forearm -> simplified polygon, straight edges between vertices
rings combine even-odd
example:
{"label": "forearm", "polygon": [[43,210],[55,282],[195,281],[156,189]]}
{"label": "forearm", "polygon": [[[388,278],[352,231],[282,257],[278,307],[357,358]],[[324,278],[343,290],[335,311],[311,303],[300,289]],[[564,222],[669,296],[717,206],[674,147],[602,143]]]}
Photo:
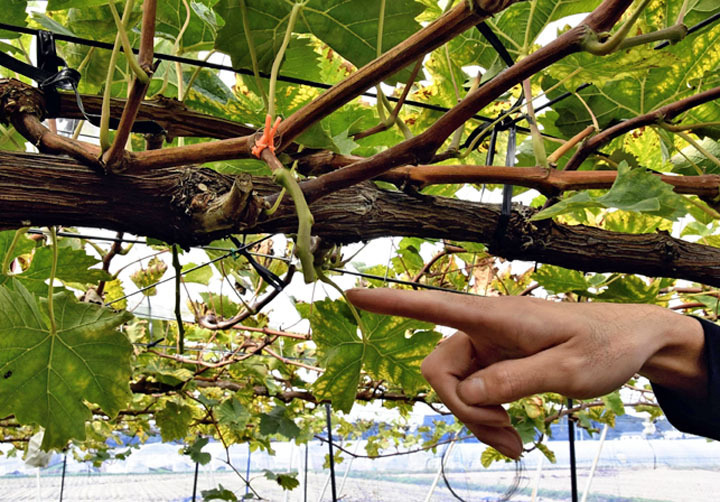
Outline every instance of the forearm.
{"label": "forearm", "polygon": [[676,339],[685,344],[684,349],[677,347],[669,355],[675,354],[678,359],[670,364],[664,354],[657,359],[657,367],[651,369],[649,374],[657,400],[670,422],[679,430],[693,434],[720,440],[720,327],[710,322],[684,317],[694,323],[677,323],[677,327],[686,326],[688,330]]}
{"label": "forearm", "polygon": [[654,384],[675,392],[680,392],[689,397],[697,399],[705,399],[708,394],[708,370],[705,349],[705,336],[702,325],[698,319],[691,317],[677,314],[664,309],[658,310],[659,322],[665,328],[658,332],[660,339],[661,346],[646,362],[640,370],[640,374],[646,377]]}

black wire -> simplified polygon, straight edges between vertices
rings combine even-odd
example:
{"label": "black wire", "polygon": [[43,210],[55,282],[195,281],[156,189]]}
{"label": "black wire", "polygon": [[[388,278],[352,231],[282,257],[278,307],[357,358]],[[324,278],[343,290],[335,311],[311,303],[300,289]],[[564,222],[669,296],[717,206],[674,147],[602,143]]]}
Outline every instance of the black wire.
{"label": "black wire", "polygon": [[[171,281],[176,280],[176,276],[172,276],[145,287],[139,289],[133,292],[111,301],[103,305],[108,306],[120,301],[149,290],[161,284]],[[237,254],[241,250],[234,249],[221,256],[191,268],[185,271],[183,271],[181,275],[185,275]],[[244,246],[245,249],[252,247],[272,237],[272,235],[268,235],[264,237]]]}
{"label": "black wire", "polygon": [[[571,498],[572,502],[578,502],[577,470],[575,440],[575,432],[574,421],[572,415],[567,415],[568,427],[569,453],[571,481]],[[573,405],[573,400],[568,398],[567,403],[568,410],[572,409]]]}
{"label": "black wire", "polygon": [[467,292],[452,289],[429,285],[421,283],[396,279],[388,278],[381,276],[348,270],[335,268],[330,268],[329,270],[346,275],[350,275],[368,279],[384,281],[396,284],[417,287],[424,289],[447,292],[464,295],[473,296],[483,296]]}
{"label": "black wire", "polygon": [[451,447],[453,443],[452,443],[444,450],[440,460],[441,466],[441,474],[444,482],[453,497],[461,502],[465,502],[465,500],[456,493],[450,484],[445,472],[445,464],[444,466],[446,456]]}
{"label": "black wire", "polygon": [[[254,76],[253,70],[242,68],[235,68],[231,66],[161,53],[153,53],[154,58],[165,61],[174,62],[202,68],[228,71],[247,76]],[[51,32],[56,39],[81,45],[109,50],[113,50],[113,44],[59,33]],[[334,85],[305,79],[278,75],[277,80],[283,82],[323,89],[330,89]],[[404,104],[439,112],[449,112],[449,108],[431,104],[405,99]],[[0,23],[0,29],[28,34],[36,36],[36,30],[28,28],[4,23]],[[490,118],[474,114],[473,118],[488,122]],[[367,97],[377,98],[376,94],[368,91],[361,94]],[[263,72],[259,72],[260,78],[270,79],[270,74]],[[388,101],[398,102],[400,98],[387,96]],[[139,53],[139,49],[133,48],[133,53]]]}
{"label": "black wire", "polygon": [[508,68],[514,64],[514,60],[497,36],[485,22],[482,22],[475,26],[478,30],[498,54]]}
{"label": "black wire", "polygon": [[335,473],[335,467],[333,449],[332,423],[331,414],[331,407],[329,403],[325,403],[326,413],[326,422],[328,437],[329,458],[329,462],[331,481],[332,502],[337,502],[337,495]]}
{"label": "black wire", "polygon": [[[440,291],[471,296],[482,296],[477,294],[410,281],[385,277],[372,274],[337,268],[330,268],[329,270],[345,275],[349,275],[374,280],[386,281],[395,284],[416,287],[423,289]],[[79,234],[68,232],[58,232],[57,236],[64,237],[77,238],[87,240],[92,240],[127,243],[133,243],[149,245],[146,241],[131,239],[110,237],[94,236],[83,234]],[[183,275],[226,258],[239,251],[238,249],[233,249],[215,246],[198,246],[194,249],[218,251],[228,253],[224,256],[216,259],[183,272]],[[251,256],[282,261],[288,263],[293,260],[284,257],[249,251],[247,251]],[[132,293],[129,296],[151,288],[160,284],[174,279],[174,277],[164,280]],[[247,249],[271,237],[271,234],[261,239],[242,247]],[[37,230],[28,230],[27,233],[38,235],[46,235],[45,231]],[[127,297],[111,301],[111,303],[118,301]]]}

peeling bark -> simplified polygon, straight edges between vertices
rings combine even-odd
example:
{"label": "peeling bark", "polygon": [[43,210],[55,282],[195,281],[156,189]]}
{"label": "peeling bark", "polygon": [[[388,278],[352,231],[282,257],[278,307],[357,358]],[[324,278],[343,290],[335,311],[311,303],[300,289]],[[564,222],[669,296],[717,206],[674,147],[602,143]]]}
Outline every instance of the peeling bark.
{"label": "peeling bark", "polygon": [[[15,228],[31,225],[60,225],[97,227],[143,235],[186,246],[204,244],[230,233],[293,233],[297,228],[297,221],[291,201],[286,201],[271,219],[261,219],[262,197],[277,192],[278,188],[270,179],[252,178],[253,193],[249,194],[249,179],[235,179],[207,169],[188,167],[159,169],[147,173],[104,176],[72,160],[47,155],[0,152],[0,228]],[[516,205],[506,229],[498,231],[499,206],[444,198],[384,191],[368,182],[328,195],[310,206],[316,221],[312,233],[330,241],[341,244],[391,236],[409,236],[485,243],[495,256],[547,263],[584,271],[633,273],[686,279],[720,287],[720,249],[682,241],[663,233],[637,235],[612,232],[590,227],[561,225],[550,221],[529,222],[534,210]],[[247,197],[231,195],[234,182]],[[209,217],[207,211],[214,207],[223,218]]]}

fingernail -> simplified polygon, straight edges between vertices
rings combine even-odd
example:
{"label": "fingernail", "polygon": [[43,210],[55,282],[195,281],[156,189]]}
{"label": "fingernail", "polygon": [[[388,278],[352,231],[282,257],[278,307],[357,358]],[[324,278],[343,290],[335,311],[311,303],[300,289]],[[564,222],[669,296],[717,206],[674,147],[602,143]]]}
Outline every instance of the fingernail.
{"label": "fingernail", "polygon": [[463,381],[458,384],[457,392],[459,397],[465,404],[474,405],[483,404],[486,399],[486,389],[484,380],[480,377],[474,377]]}

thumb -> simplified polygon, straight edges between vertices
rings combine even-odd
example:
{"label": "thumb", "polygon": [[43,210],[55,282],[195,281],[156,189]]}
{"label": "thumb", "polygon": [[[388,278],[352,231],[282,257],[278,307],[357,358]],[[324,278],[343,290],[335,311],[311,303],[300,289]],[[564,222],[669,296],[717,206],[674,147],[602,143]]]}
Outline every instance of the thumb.
{"label": "thumb", "polygon": [[552,392],[565,393],[570,390],[575,374],[563,358],[558,357],[557,351],[547,350],[524,358],[503,360],[493,364],[468,376],[457,385],[457,395],[466,404],[471,406],[505,404],[532,395],[544,392]]}

